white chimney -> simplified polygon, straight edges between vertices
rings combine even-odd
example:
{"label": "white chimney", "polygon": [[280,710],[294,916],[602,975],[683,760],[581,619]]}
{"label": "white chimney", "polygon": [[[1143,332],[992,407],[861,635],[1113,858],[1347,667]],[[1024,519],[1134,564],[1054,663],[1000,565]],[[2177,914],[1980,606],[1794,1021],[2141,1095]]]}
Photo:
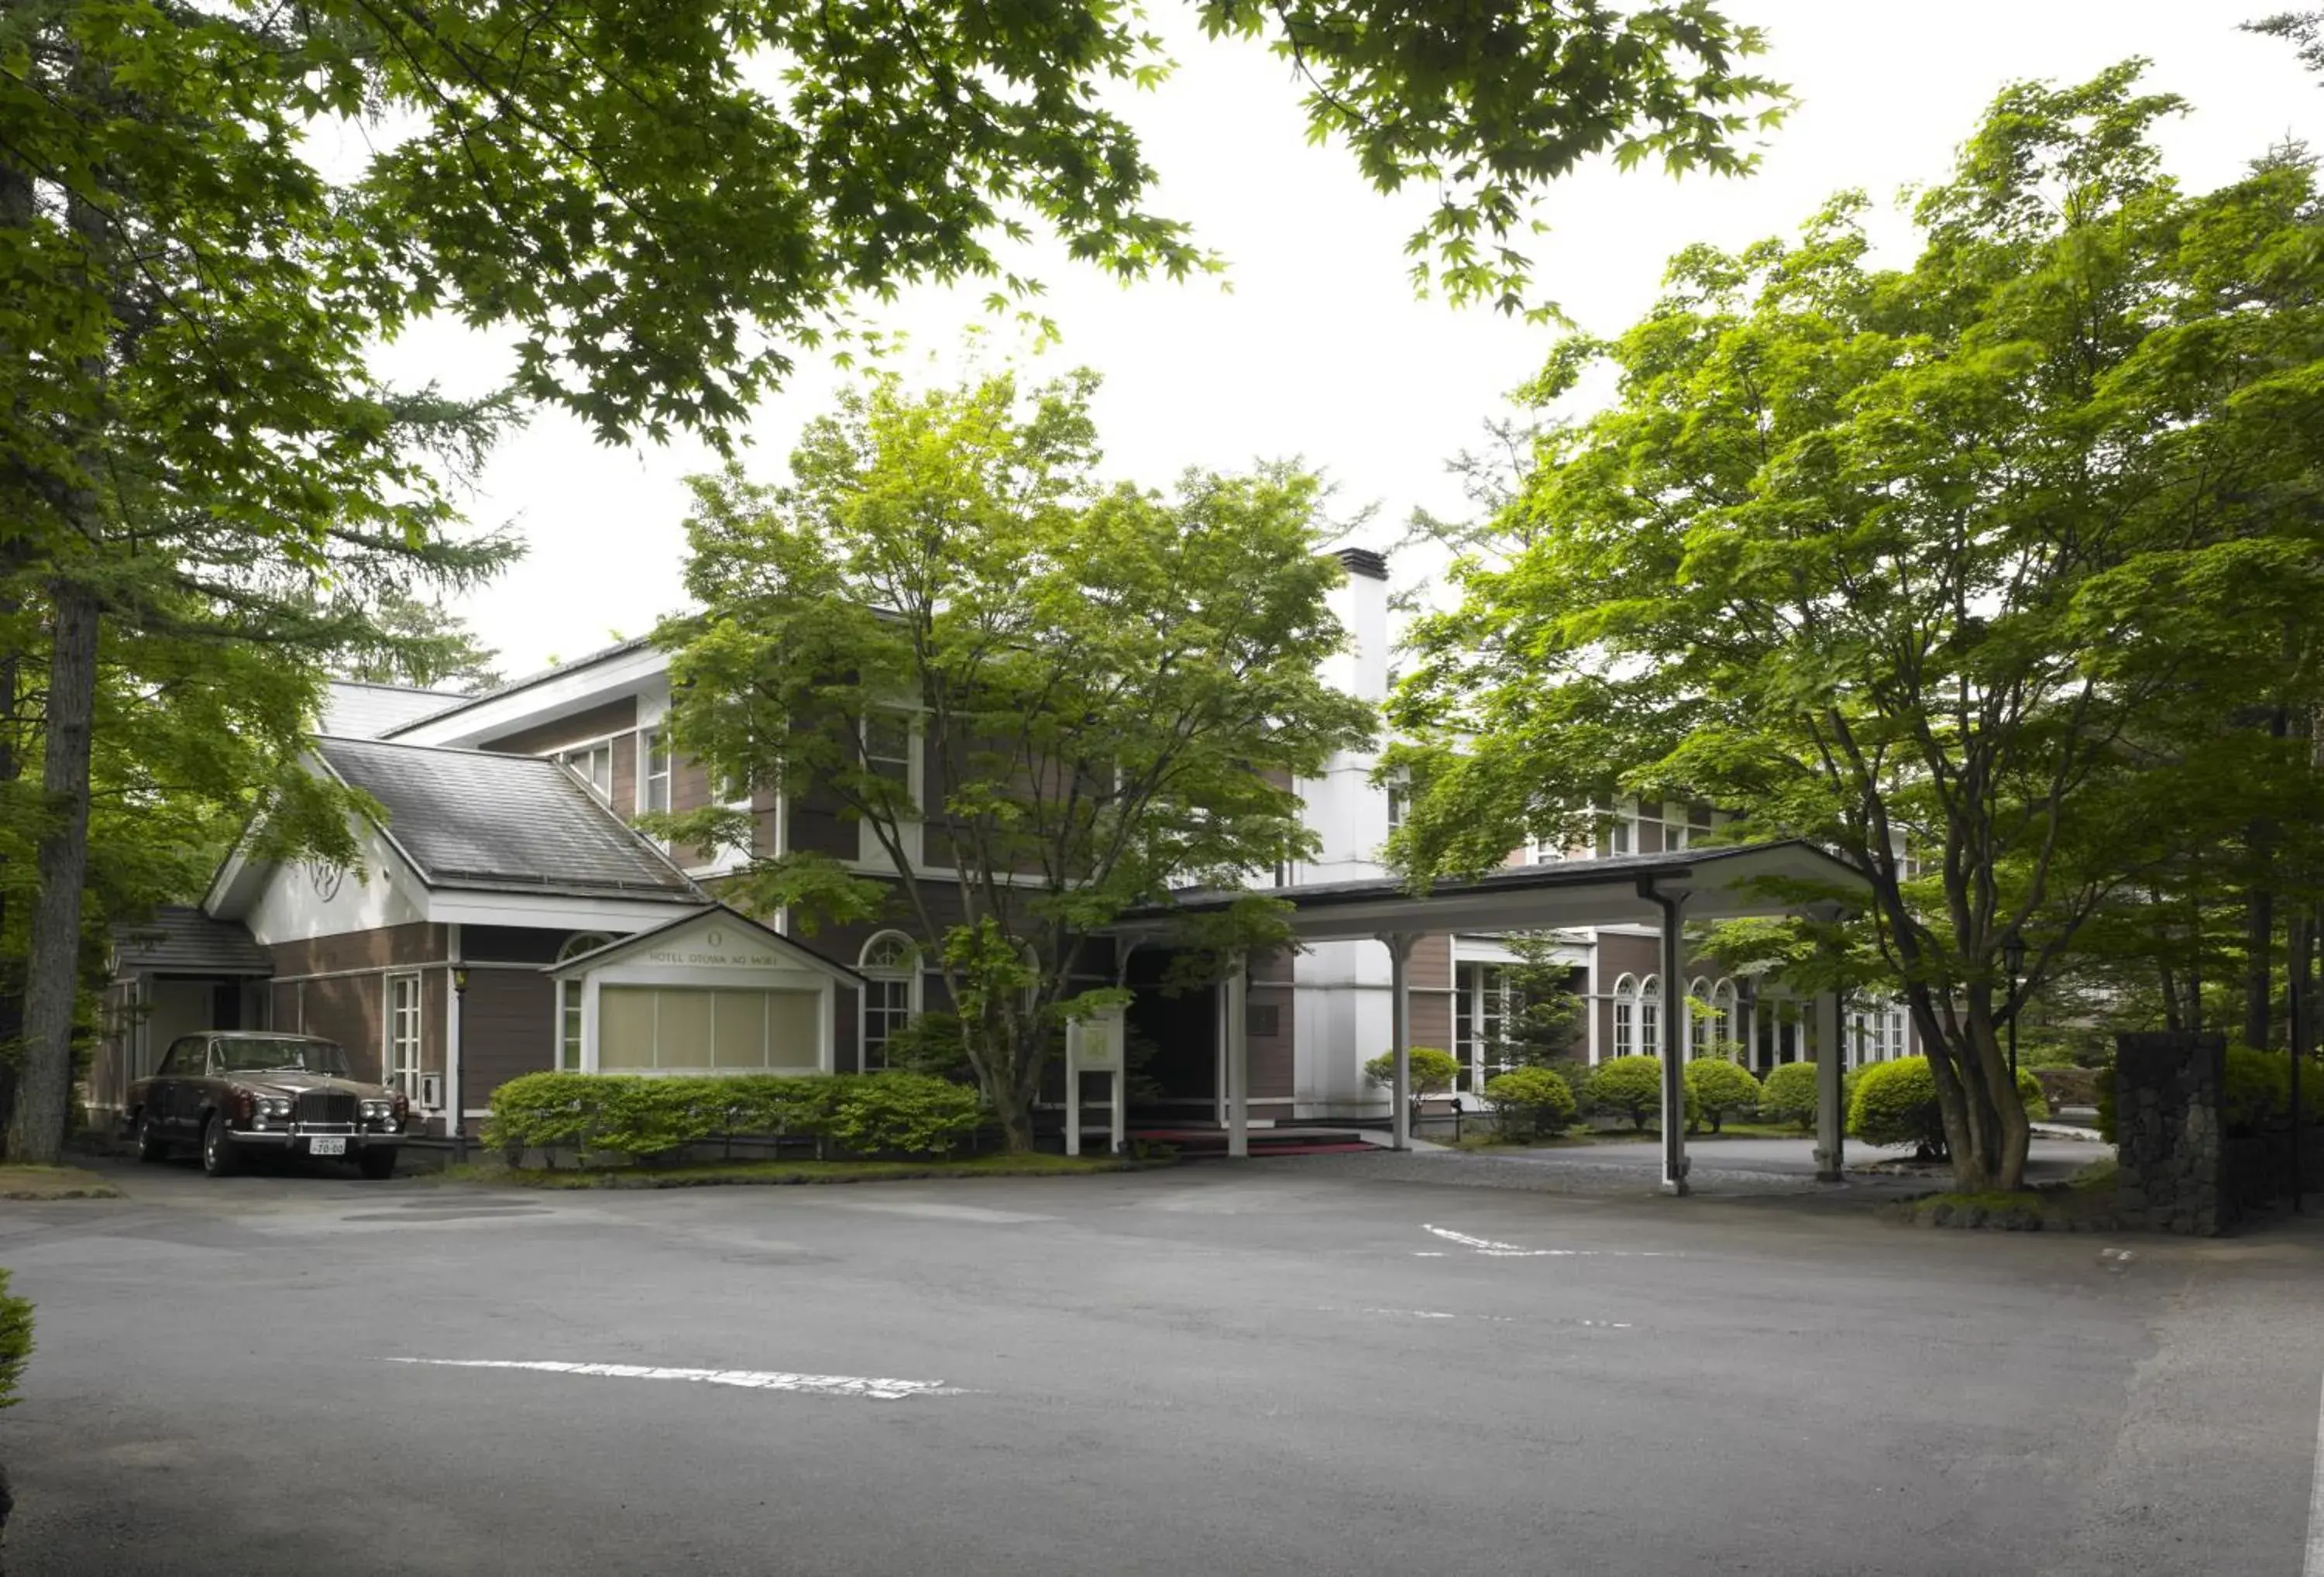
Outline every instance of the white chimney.
{"label": "white chimney", "polygon": [[1333,687],[1366,701],[1383,702],[1388,692],[1388,592],[1387,558],[1380,553],[1366,549],[1342,548],[1334,554],[1348,570],[1344,582],[1330,595],[1330,605],[1349,635],[1349,647],[1324,664],[1323,678]]}

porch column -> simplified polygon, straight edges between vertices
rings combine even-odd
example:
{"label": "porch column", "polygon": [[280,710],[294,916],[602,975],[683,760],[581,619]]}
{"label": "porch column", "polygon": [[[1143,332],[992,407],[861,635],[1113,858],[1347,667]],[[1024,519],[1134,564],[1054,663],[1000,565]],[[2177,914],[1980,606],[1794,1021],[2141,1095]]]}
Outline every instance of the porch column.
{"label": "porch column", "polygon": [[1248,960],[1239,954],[1234,959],[1222,989],[1224,1024],[1228,1155],[1231,1157],[1249,1157],[1249,1129]]}
{"label": "porch column", "polygon": [[1846,1057],[1843,1033],[1843,1000],[1838,990],[1826,990],[1816,994],[1813,1009],[1813,1029],[1817,1064],[1817,1118],[1816,1176],[1819,1181],[1835,1183],[1843,1181],[1843,1083]]}
{"label": "porch column", "polygon": [[1686,1194],[1685,1103],[1684,1076],[1689,1029],[1683,961],[1683,926],[1686,894],[1655,894],[1664,911],[1659,949],[1662,982],[1662,1044],[1658,1051],[1662,1064],[1662,1132],[1665,1193]]}
{"label": "porch column", "polygon": [[1408,960],[1418,936],[1410,933],[1385,934],[1379,938],[1389,950],[1391,1004],[1392,1110],[1391,1148],[1401,1151],[1410,1149],[1411,1085]]}

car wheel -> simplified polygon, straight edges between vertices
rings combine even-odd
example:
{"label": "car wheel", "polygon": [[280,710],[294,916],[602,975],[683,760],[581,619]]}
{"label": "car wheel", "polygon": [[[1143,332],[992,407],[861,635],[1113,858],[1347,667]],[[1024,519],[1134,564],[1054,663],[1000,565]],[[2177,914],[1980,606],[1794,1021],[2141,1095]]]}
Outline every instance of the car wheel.
{"label": "car wheel", "polygon": [[383,1180],[392,1176],[395,1168],[398,1152],[395,1147],[374,1147],[363,1149],[356,1158],[362,1176],[369,1180]]}
{"label": "car wheel", "polygon": [[161,1135],[158,1124],[151,1114],[142,1117],[137,1132],[137,1152],[140,1162],[152,1164],[166,1161],[169,1157],[170,1147]]}
{"label": "car wheel", "polygon": [[222,1114],[213,1114],[205,1129],[202,1145],[202,1162],[204,1173],[213,1177],[230,1176],[240,1169],[240,1156]]}

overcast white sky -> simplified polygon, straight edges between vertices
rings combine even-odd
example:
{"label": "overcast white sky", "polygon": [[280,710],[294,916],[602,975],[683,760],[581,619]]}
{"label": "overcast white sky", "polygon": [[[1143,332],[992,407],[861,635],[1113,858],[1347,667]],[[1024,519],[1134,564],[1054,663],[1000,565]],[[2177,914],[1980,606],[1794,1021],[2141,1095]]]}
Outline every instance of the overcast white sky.
{"label": "overcast white sky", "polygon": [[[1376,502],[1381,516],[1360,540],[1385,548],[1416,505],[1456,514],[1462,499],[1443,465],[1542,362],[1554,331],[1413,299],[1401,250],[1421,199],[1385,200],[1363,184],[1345,150],[1306,146],[1296,85],[1260,47],[1204,42],[1165,0],[1154,5],[1182,70],[1159,91],[1127,102],[1163,181],[1158,201],[1231,263],[1231,294],[1209,282],[1121,287],[1062,264],[1042,270],[1064,345],[1049,354],[1059,368],[1086,364],[1106,376],[1097,410],[1112,473],[1158,487],[1189,465],[1233,469],[1259,457],[1300,456],[1339,483],[1342,509]],[[1544,291],[1591,331],[1618,331],[1651,302],[1666,256],[1693,240],[1732,245],[1791,228],[1833,190],[1861,186],[1885,202],[1902,186],[1937,180],[1985,102],[2010,78],[2078,79],[2128,55],[2151,57],[2150,85],[2185,96],[2196,112],[2167,133],[2174,173],[2197,189],[2220,183],[2272,142],[2292,134],[2324,141],[2324,94],[2282,42],[2237,32],[2235,23],[2292,0],[1954,0],[1940,6],[1879,0],[1727,0],[1729,14],[1769,29],[1773,48],[1761,69],[1794,86],[1803,106],[1766,143],[1762,171],[1742,182],[1593,170],[1554,189],[1545,213],[1555,228],[1534,248]],[[512,521],[530,541],[529,556],[503,579],[458,604],[514,675],[646,629],[679,603],[686,475],[712,463],[699,446],[605,449],[572,420],[545,414],[496,454],[471,510],[479,525]],[[399,380],[431,376],[466,391],[491,386],[507,364],[493,343],[438,325],[389,349],[383,364]],[[746,465],[765,477],[780,474],[799,424],[826,406],[838,374],[803,356],[798,377],[759,414]],[[980,313],[978,290],[913,293],[883,318],[925,350],[948,352]]]}

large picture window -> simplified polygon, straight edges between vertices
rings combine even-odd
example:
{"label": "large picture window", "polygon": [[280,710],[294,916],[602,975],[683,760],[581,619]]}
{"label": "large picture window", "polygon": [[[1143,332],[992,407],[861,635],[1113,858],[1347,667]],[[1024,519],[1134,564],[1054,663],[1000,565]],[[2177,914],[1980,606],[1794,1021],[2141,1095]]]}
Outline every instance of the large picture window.
{"label": "large picture window", "polygon": [[811,1071],[821,1067],[821,996],[816,991],[734,990],[604,984],[598,988],[597,1066],[601,1072],[681,1072]]}

